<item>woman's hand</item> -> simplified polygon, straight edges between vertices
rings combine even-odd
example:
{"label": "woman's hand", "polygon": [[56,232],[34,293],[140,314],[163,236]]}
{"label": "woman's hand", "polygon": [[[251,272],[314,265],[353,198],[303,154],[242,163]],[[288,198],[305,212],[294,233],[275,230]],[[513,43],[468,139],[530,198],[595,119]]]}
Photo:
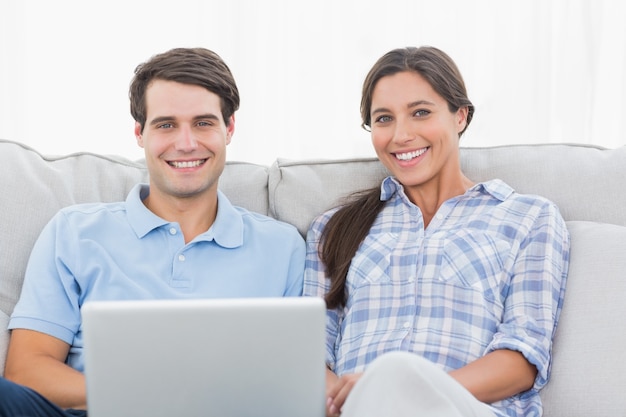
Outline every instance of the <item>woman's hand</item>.
{"label": "woman's hand", "polygon": [[328,417],[335,417],[339,415],[344,404],[349,394],[354,386],[361,377],[363,373],[349,374],[338,377],[331,371],[327,370],[326,382],[327,386],[327,394],[326,413]]}

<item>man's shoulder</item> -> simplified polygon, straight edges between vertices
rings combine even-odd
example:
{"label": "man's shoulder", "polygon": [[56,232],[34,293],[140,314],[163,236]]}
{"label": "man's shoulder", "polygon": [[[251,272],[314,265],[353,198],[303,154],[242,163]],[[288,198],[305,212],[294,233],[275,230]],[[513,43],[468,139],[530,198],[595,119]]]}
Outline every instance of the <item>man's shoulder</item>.
{"label": "man's shoulder", "polygon": [[279,233],[295,234],[299,234],[297,228],[291,224],[260,213],[251,211],[242,207],[234,206],[234,207],[241,216],[245,225],[250,227],[272,231]]}
{"label": "man's shoulder", "polygon": [[69,226],[79,228],[77,229],[108,227],[105,225],[110,225],[112,220],[114,222],[122,216],[126,217],[126,204],[123,202],[112,202],[108,203],[80,203],[67,206],[60,209],[50,221],[50,224],[57,224],[64,223]]}
{"label": "man's shoulder", "polygon": [[126,210],[126,202],[91,202],[89,203],[79,203],[60,208],[59,213],[65,216],[84,215],[91,215],[99,213],[114,213]]}

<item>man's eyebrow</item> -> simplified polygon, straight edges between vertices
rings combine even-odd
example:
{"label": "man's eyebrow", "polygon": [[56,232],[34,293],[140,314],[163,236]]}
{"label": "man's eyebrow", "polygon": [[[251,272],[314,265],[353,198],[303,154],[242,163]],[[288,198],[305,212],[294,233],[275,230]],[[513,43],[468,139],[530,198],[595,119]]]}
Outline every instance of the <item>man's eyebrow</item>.
{"label": "man's eyebrow", "polygon": [[148,123],[151,125],[155,125],[160,123],[167,122],[171,121],[175,119],[173,116],[161,116],[153,119]]}
{"label": "man's eyebrow", "polygon": [[194,120],[202,120],[206,119],[217,120],[219,121],[220,119],[218,116],[212,113],[208,113],[206,114],[198,115],[194,117]]}
{"label": "man's eyebrow", "polygon": [[[172,116],[160,116],[151,120],[149,124],[154,126],[160,123],[176,121],[176,117]],[[195,121],[200,120],[204,120],[208,119],[213,120],[220,120],[218,116],[212,113],[206,113],[208,114],[203,114],[195,116],[194,116],[193,120]]]}

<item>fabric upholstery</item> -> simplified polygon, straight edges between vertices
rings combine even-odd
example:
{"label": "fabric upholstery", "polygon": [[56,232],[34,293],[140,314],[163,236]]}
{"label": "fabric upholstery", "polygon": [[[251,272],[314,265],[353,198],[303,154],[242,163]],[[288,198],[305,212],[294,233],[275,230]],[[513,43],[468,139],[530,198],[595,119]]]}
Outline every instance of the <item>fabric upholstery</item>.
{"label": "fabric upholstery", "polygon": [[[545,144],[541,145],[511,145],[488,148],[461,148],[461,162],[464,172],[475,182],[499,177],[519,192],[543,195],[558,205],[571,233],[572,249],[569,281],[561,320],[557,332],[553,352],[552,379],[542,392],[546,417],[606,417],[625,414],[626,406],[626,362],[622,360],[622,347],[626,345],[626,326],[622,320],[626,315],[626,225],[626,146],[614,149],[568,144]],[[3,369],[8,339],[7,322],[17,299],[30,250],[42,227],[63,206],[82,202],[123,200],[134,183],[147,181],[147,171],[142,161],[132,161],[122,157],[81,153],[59,156],[45,156],[26,146],[7,140],[0,140],[0,178],[2,194],[0,218],[0,375]],[[297,161],[278,159],[269,167],[243,162],[228,162],[220,182],[220,187],[233,203],[295,225],[303,236],[314,216],[339,203],[350,193],[378,185],[387,172],[375,158]]]}
{"label": "fabric upholstery", "polygon": [[571,221],[566,223],[572,239],[570,267],[564,305],[554,342],[552,378],[541,393],[544,403],[545,417],[559,416],[578,417],[626,415],[626,377],[623,357],[626,344],[626,301],[626,227],[602,223],[582,221]]}

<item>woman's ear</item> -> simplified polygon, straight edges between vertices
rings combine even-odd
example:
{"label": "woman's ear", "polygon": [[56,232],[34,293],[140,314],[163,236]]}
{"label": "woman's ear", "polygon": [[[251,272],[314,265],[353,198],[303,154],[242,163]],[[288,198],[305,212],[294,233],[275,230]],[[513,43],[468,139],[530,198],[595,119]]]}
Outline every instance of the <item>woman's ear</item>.
{"label": "woman's ear", "polygon": [[457,110],[457,118],[458,132],[459,134],[464,131],[464,130],[467,126],[467,118],[469,113],[469,109],[467,106],[463,107],[462,107]]}

